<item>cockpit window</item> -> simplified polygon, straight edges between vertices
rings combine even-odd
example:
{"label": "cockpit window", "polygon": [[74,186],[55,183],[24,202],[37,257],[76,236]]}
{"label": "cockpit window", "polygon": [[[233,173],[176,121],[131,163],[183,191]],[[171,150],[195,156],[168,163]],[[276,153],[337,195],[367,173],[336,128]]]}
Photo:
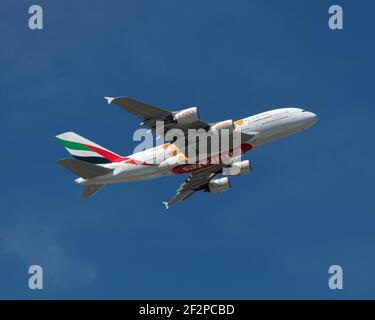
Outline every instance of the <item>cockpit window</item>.
{"label": "cockpit window", "polygon": [[302,112],[306,112],[306,110],[302,109]]}

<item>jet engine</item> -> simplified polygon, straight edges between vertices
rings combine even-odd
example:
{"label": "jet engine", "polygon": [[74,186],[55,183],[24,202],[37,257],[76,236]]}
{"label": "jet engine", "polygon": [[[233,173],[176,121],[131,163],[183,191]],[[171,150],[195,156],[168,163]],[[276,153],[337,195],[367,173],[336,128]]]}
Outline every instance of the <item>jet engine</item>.
{"label": "jet engine", "polygon": [[199,120],[199,116],[197,107],[190,107],[192,108],[185,109],[174,114],[174,120],[180,125],[185,125],[193,123]]}
{"label": "jet engine", "polygon": [[230,167],[224,167],[223,169],[223,173],[224,175],[235,176],[242,176],[248,174],[252,171],[252,168],[250,163],[249,160],[245,160],[245,161],[238,162],[234,162]]}
{"label": "jet engine", "polygon": [[228,120],[222,121],[215,124],[211,126],[210,131],[215,132],[219,132],[224,129],[228,129],[231,133],[234,128],[234,124],[232,119],[230,119]]}
{"label": "jet engine", "polygon": [[208,186],[208,191],[211,193],[219,193],[223,192],[228,191],[231,187],[228,177],[222,177],[224,178],[217,179],[213,179],[209,181]]}

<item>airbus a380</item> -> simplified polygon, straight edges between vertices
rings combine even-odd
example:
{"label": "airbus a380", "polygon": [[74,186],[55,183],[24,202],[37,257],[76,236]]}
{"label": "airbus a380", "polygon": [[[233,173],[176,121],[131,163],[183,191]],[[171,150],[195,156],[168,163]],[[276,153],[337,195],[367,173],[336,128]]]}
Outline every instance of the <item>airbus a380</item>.
{"label": "airbus a380", "polygon": [[[56,136],[74,159],[58,159],[58,163],[78,176],[75,183],[86,187],[81,198],[88,198],[105,185],[115,183],[141,181],[165,176],[183,174],[191,174],[179,188],[175,196],[167,202],[163,202],[167,208],[176,203],[185,200],[197,191],[206,191],[210,193],[218,193],[227,191],[231,188],[228,176],[234,175],[241,176],[251,172],[251,166],[248,160],[243,161],[240,157],[232,157],[229,163],[225,161],[210,161],[212,155],[207,153],[205,163],[192,163],[187,161],[186,152],[182,152],[180,147],[173,141],[124,157],[108,150],[72,132],[67,132]],[[201,120],[196,107],[187,108],[179,111],[171,111],[157,107],[126,97],[111,98],[106,97],[108,103],[117,105],[141,119],[141,124],[155,131],[157,127],[157,122],[162,120],[164,133],[171,129],[179,129],[185,134],[191,129],[202,129],[208,132],[220,130],[224,128],[241,135],[241,141],[239,145],[240,155],[242,155],[263,144],[303,131],[316,123],[317,117],[314,113],[300,108],[281,108],[250,116],[236,121],[228,120],[215,123],[209,123]],[[218,174],[225,177],[218,178]]]}

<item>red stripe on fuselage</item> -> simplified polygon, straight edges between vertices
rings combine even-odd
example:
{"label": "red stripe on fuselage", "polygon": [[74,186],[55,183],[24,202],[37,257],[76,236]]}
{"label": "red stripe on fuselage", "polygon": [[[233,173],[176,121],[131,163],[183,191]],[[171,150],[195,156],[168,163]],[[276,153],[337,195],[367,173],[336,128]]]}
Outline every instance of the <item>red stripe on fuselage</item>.
{"label": "red stripe on fuselage", "polygon": [[127,164],[140,165],[149,166],[153,166],[153,164],[150,164],[143,161],[135,160],[137,159],[127,158],[128,159],[123,162]]}
{"label": "red stripe on fuselage", "polygon": [[122,162],[129,164],[140,165],[151,166],[154,164],[145,163],[147,162],[137,160],[127,157],[122,157],[115,154],[106,150],[102,149],[101,148],[89,145],[84,145],[88,148],[94,152],[95,152],[112,162]]}
{"label": "red stripe on fuselage", "polygon": [[101,149],[101,148],[89,145],[85,145],[86,147],[95,152],[99,154],[112,162],[120,162],[128,159],[129,158],[121,157],[106,150]]}

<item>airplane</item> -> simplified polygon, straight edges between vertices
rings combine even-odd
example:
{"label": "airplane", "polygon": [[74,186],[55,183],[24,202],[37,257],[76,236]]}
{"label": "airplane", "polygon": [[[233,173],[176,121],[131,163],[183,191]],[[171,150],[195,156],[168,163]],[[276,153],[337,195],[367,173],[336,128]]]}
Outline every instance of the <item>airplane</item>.
{"label": "airplane", "polygon": [[[253,171],[249,160],[241,161],[241,156],[261,145],[302,131],[314,125],[317,121],[317,115],[304,109],[291,107],[275,109],[250,116],[236,121],[228,120],[212,123],[206,122],[200,119],[197,107],[186,108],[178,111],[171,111],[158,107],[127,97],[105,97],[108,103],[117,105],[126,111],[141,119],[141,125],[147,126],[149,130],[157,131],[157,122],[161,120],[164,126],[161,130],[165,133],[172,129],[179,129],[185,136],[189,129],[203,130],[209,132],[225,128],[241,135],[241,140],[239,146],[239,156],[235,156],[226,161],[210,161],[212,155],[207,151],[205,163],[198,162],[194,163],[187,161],[186,150],[182,152],[181,145],[177,145],[175,140],[126,156],[119,155],[73,132],[62,133],[56,136],[58,140],[74,158],[58,160],[58,163],[78,176],[75,182],[85,187],[81,200],[90,197],[105,185],[116,183],[142,181],[169,175],[190,174],[184,183],[179,187],[175,196],[170,200],[163,203],[167,209],[178,202],[185,200],[198,191],[205,191],[213,194],[228,191],[231,187],[228,176],[242,176]],[[227,154],[233,151],[233,144],[231,150]]]}

